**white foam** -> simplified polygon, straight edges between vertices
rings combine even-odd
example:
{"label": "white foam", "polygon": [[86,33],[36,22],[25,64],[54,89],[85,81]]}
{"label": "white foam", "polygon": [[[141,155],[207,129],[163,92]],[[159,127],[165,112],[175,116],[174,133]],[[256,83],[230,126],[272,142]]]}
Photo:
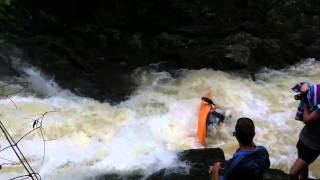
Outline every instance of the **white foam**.
{"label": "white foam", "polygon": [[85,164],[96,157],[99,152],[99,151],[96,150],[103,148],[103,144],[94,139],[89,142],[83,143],[81,143],[81,139],[75,139],[72,141],[69,139],[59,139],[59,141],[48,141],[46,147],[46,155],[45,162],[42,168],[41,169],[41,175],[49,174],[55,169],[56,169],[61,166],[68,166],[68,164]]}
{"label": "white foam", "polygon": [[60,92],[62,91],[58,86],[53,80],[49,80],[42,74],[41,74],[39,70],[29,67],[31,68],[25,68],[24,71],[26,73],[28,82],[29,82],[29,88],[30,88],[36,92],[38,94],[42,96],[52,96],[56,95]]}
{"label": "white foam", "polygon": [[[208,69],[196,70],[183,70],[180,77],[174,78],[167,72],[158,72],[151,70],[140,70],[137,76],[138,80],[141,84],[128,100],[113,106],[107,103],[101,103],[91,99],[70,95],[49,80],[38,71],[33,68],[29,69],[29,82],[33,82],[32,89],[37,94],[19,95],[13,96],[12,100],[16,103],[17,109],[13,106],[11,101],[7,99],[0,100],[0,108],[1,120],[10,130],[15,138],[21,137],[33,125],[31,120],[45,112],[50,111],[45,117],[43,126],[48,139],[44,165],[40,167],[42,156],[42,142],[38,135],[32,135],[25,140],[21,146],[27,156],[31,158],[32,163],[45,179],[69,179],[81,173],[82,177],[90,177],[111,172],[122,172],[130,170],[142,170],[151,173],[165,167],[182,166],[177,158],[177,152],[188,149],[202,147],[198,142],[196,132],[200,99],[205,92],[209,90],[213,93],[214,99],[221,109],[230,112],[232,117],[207,138],[208,147],[222,147],[228,157],[232,155],[236,146],[236,141],[232,136],[236,119],[243,116],[247,116],[255,120],[256,126],[256,143],[267,147],[271,157],[272,167],[288,171],[296,156],[295,144],[302,124],[293,119],[298,103],[294,101],[290,88],[298,81],[305,80],[313,82],[319,81],[320,68],[318,62],[312,62],[300,67],[308,66],[314,73],[304,73],[290,69],[259,73],[256,82],[223,72]],[[8,176],[9,172],[0,175],[1,179]],[[20,170],[16,170],[16,174],[20,174]],[[6,154],[11,158],[15,156]],[[301,74],[301,79],[297,78]]]}
{"label": "white foam", "polygon": [[265,118],[271,123],[275,124],[279,130],[284,130],[282,131],[289,130],[292,128],[287,124],[286,120],[287,120],[291,117],[291,113],[289,112],[280,112],[271,114],[267,117]]}

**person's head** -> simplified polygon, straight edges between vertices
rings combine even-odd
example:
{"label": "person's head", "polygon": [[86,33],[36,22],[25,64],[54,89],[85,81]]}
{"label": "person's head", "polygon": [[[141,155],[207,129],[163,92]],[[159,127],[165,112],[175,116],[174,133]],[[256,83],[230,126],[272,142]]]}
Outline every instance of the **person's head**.
{"label": "person's head", "polygon": [[303,83],[302,84],[300,90],[301,92],[305,92],[309,90],[309,84],[305,82]]}
{"label": "person's head", "polygon": [[255,127],[253,121],[249,118],[243,117],[238,119],[236,124],[235,129],[234,135],[235,135],[238,141],[241,145],[252,145],[253,143],[253,139],[255,135]]}

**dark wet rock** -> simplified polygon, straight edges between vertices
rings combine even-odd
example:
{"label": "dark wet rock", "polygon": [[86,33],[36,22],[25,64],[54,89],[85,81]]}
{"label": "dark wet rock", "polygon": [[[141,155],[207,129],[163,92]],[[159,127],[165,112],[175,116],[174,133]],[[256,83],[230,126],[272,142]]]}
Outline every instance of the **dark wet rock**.
{"label": "dark wet rock", "polygon": [[306,55],[306,56],[313,57],[319,59],[320,59],[320,39],[316,39],[318,40],[316,41],[310,45],[305,47],[304,46],[304,51]]}
{"label": "dark wet rock", "polygon": [[235,34],[227,37],[225,41],[227,43],[225,49],[225,53],[224,57],[229,59],[240,67],[246,68],[250,71],[255,71],[264,66],[269,68],[273,68],[277,69],[293,63],[293,62],[297,62],[300,58],[294,56],[292,50],[287,50],[282,47],[286,46],[278,39],[263,39],[255,37],[250,34],[241,32],[242,33]]}
{"label": "dark wet rock", "polygon": [[181,35],[171,34],[170,34],[166,32],[162,32],[164,33],[160,33],[157,37],[156,35],[156,41],[157,39],[158,46],[165,48],[175,49],[181,47],[185,47],[190,45],[193,44],[192,41],[185,37]]}
{"label": "dark wet rock", "polygon": [[37,67],[47,74],[51,75],[54,79],[62,88],[69,89],[79,95],[83,96],[87,96],[104,101],[119,101],[126,97],[132,90],[133,82],[130,76],[132,69],[124,67],[122,67],[127,65],[107,60],[111,58],[104,56],[104,54],[99,55],[95,52],[91,51],[79,44],[80,42],[76,42],[74,43],[67,40],[55,38],[50,38],[46,36],[37,36],[30,40],[28,39],[20,41],[19,45],[25,49],[27,58],[25,60]]}
{"label": "dark wet rock", "polygon": [[112,173],[104,175],[97,177],[93,178],[96,180],[140,180],[144,177],[143,176],[141,173],[137,172],[132,172],[130,173],[121,173],[123,174]]}
{"label": "dark wet rock", "polygon": [[244,66],[249,66],[249,59],[251,55],[251,53],[250,48],[244,45],[240,44],[231,44],[227,46],[226,49],[229,52],[225,54],[225,57],[230,59],[234,60],[234,62],[238,63]]}
{"label": "dark wet rock", "polygon": [[[188,168],[179,167],[171,168],[165,168],[153,173],[146,177],[143,174],[143,172],[122,173],[115,173],[103,175],[97,179],[101,180],[108,179],[114,179],[119,180],[131,178],[136,179],[142,179],[142,178],[150,180],[193,180],[195,179],[208,180],[212,179],[209,174],[208,171],[210,165],[218,160],[222,161],[226,160],[225,159],[223,151],[219,148],[208,148],[206,149],[192,149],[184,151],[179,154],[179,159],[188,165]],[[264,175],[264,180],[287,180],[289,176],[281,170],[273,169],[268,169]]]}
{"label": "dark wet rock", "polygon": [[13,68],[11,63],[10,62],[10,57],[9,57],[4,54],[0,53],[0,76],[19,76],[19,73]]}
{"label": "dark wet rock", "polygon": [[255,50],[253,55],[253,59],[255,59],[256,64],[263,65],[264,65],[271,68],[279,68],[283,67],[288,64],[285,60],[284,62],[285,56],[284,58],[281,50],[280,41],[275,39],[266,39],[268,40],[263,40],[260,42],[258,44]]}
{"label": "dark wet rock", "polygon": [[19,76],[22,74],[13,66],[15,66],[14,62],[17,58],[21,58],[22,54],[22,52],[12,44],[9,44],[3,40],[0,39],[0,75],[1,77],[8,76]]}
{"label": "dark wet rock", "polygon": [[253,53],[257,50],[258,45],[262,40],[259,38],[255,37],[250,34],[242,32],[235,34],[229,36],[225,38],[226,45],[225,52],[225,57],[239,64],[240,68],[241,66],[248,69],[249,69],[253,66],[259,68],[254,62],[254,57],[252,57]]}
{"label": "dark wet rock", "polygon": [[288,40],[289,38],[290,43],[292,43],[296,48],[300,48],[302,52],[304,47],[313,43],[319,39],[320,35],[319,36],[319,31],[316,27],[312,26],[310,27],[306,27],[295,32],[289,35]]}
{"label": "dark wet rock", "polygon": [[269,169],[264,175],[264,179],[267,180],[287,180],[289,179],[289,175],[284,173],[283,171],[275,169]]}

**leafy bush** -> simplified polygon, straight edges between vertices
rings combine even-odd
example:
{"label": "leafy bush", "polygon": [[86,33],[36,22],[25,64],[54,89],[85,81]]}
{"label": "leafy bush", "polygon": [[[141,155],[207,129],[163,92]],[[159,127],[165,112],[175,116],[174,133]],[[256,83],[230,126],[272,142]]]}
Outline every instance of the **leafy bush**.
{"label": "leafy bush", "polygon": [[295,13],[303,13],[315,15],[320,15],[320,1],[318,0],[272,0],[273,7],[289,15],[291,15]]}
{"label": "leafy bush", "polygon": [[7,5],[5,6],[9,6],[13,0],[0,0],[0,6]]}

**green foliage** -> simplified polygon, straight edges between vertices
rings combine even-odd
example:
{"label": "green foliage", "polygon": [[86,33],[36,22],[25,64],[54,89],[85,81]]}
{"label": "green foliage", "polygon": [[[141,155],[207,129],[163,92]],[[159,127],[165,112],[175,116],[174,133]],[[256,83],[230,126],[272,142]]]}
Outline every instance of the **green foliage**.
{"label": "green foliage", "polygon": [[5,11],[6,7],[10,6],[10,5],[12,1],[13,0],[0,0],[0,19],[6,19],[6,9]]}
{"label": "green foliage", "polygon": [[279,10],[287,14],[302,13],[306,13],[310,14],[319,15],[320,14],[319,9],[320,11],[320,1],[318,0],[274,0],[270,1],[272,2],[274,8]]}
{"label": "green foliage", "polygon": [[15,18],[12,14],[11,12],[10,14],[8,10],[12,8],[12,4],[14,0],[0,0],[0,21],[2,22],[0,22],[3,27],[5,23],[6,24],[11,21],[15,20]]}
{"label": "green foliage", "polygon": [[4,5],[9,6],[10,6],[10,4],[14,1],[12,0],[0,0],[0,6]]}

